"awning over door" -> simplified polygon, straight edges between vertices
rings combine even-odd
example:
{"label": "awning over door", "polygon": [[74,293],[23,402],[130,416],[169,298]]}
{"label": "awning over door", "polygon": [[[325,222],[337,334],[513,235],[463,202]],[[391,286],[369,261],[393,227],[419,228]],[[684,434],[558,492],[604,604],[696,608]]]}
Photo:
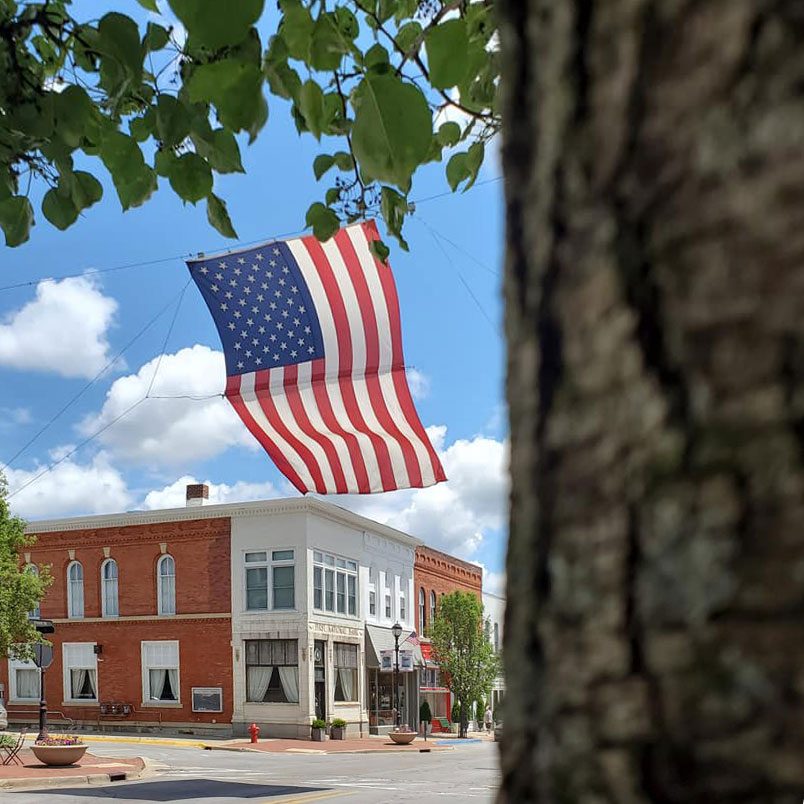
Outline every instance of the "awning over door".
{"label": "awning over door", "polygon": [[[380,668],[380,651],[394,650],[395,646],[394,636],[390,628],[371,625],[366,625],[366,666],[370,668]],[[399,650],[412,650],[414,663],[417,666],[425,666],[420,646],[407,641],[413,632],[408,630],[403,632],[399,640]]]}

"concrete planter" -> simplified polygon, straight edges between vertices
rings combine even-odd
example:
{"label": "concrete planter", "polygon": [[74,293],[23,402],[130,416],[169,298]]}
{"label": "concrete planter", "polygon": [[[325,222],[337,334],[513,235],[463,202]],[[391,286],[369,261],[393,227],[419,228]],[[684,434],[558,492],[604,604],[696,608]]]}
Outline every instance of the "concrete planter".
{"label": "concrete planter", "polygon": [[83,756],[87,749],[87,745],[50,746],[40,745],[35,744],[31,746],[32,754],[42,763],[49,766],[67,766],[77,763]]}
{"label": "concrete planter", "polygon": [[415,732],[390,732],[389,736],[394,743],[404,745],[412,743],[417,736]]}
{"label": "concrete planter", "polygon": [[314,741],[323,741],[327,739],[326,731],[325,729],[313,728],[311,731],[311,739]]}
{"label": "concrete planter", "polygon": [[331,739],[336,740],[345,740],[345,727],[337,727],[333,726],[330,733]]}

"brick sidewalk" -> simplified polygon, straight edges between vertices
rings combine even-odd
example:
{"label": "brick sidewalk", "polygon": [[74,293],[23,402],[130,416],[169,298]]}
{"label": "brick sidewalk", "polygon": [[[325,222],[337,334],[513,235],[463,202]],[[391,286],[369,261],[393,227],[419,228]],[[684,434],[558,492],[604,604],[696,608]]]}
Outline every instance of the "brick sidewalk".
{"label": "brick sidewalk", "polygon": [[125,758],[97,757],[87,752],[76,765],[61,767],[52,767],[41,764],[29,749],[23,749],[18,756],[24,764],[0,766],[0,789],[19,786],[30,786],[40,782],[44,784],[52,784],[55,780],[66,781],[75,778],[85,780],[89,777],[100,777],[109,782],[109,776],[121,774],[126,778],[139,775],[146,765],[141,758]]}
{"label": "brick sidewalk", "polygon": [[426,741],[418,736],[410,745],[398,745],[390,740],[372,737],[362,739],[330,740],[319,742],[294,739],[265,739],[253,744],[248,741],[221,744],[209,743],[204,746],[208,750],[255,751],[270,753],[292,752],[299,753],[365,753],[388,752],[418,752],[423,749],[435,751],[451,750],[452,746],[442,746],[435,740]]}

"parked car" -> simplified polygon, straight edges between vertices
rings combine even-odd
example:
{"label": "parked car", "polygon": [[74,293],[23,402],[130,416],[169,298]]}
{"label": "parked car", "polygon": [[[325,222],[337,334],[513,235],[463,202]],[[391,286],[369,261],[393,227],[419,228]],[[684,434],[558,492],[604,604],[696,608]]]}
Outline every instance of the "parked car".
{"label": "parked car", "polygon": [[497,742],[501,741],[502,737],[503,729],[503,725],[502,721],[497,721],[494,726],[494,741]]}

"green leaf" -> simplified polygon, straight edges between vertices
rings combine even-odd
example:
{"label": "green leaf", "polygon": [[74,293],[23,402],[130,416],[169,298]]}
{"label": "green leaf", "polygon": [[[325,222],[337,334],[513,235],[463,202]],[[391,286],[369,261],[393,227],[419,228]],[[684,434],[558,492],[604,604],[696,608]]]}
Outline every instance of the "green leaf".
{"label": "green leaf", "polygon": [[53,101],[57,127],[59,135],[69,147],[77,147],[85,133],[96,112],[93,103],[83,88],[71,84],[62,92],[55,95]]}
{"label": "green leaf", "polygon": [[454,192],[463,180],[468,181],[463,190],[467,191],[475,182],[484,158],[484,144],[476,141],[466,152],[453,155],[446,166],[446,174],[449,185]]}
{"label": "green leaf", "polygon": [[363,58],[363,63],[366,69],[379,73],[388,72],[390,64],[390,59],[388,51],[382,45],[376,44],[367,50]]}
{"label": "green leaf", "polygon": [[213,193],[210,193],[207,198],[207,217],[210,224],[221,234],[226,237],[236,239],[237,234],[233,227],[225,202]]}
{"label": "green leaf", "polygon": [[286,43],[289,54],[292,58],[305,61],[309,59],[314,23],[311,15],[307,8],[298,5],[285,8],[279,29],[282,39]]}
{"label": "green leaf", "polygon": [[306,216],[306,225],[313,228],[313,233],[317,239],[323,242],[331,238],[338,230],[340,226],[339,220],[337,214],[330,208],[319,202],[316,202],[309,207]]}
{"label": "green leaf", "polygon": [[246,38],[251,28],[261,16],[265,0],[235,0],[224,5],[213,0],[170,0],[170,5],[175,14],[184,25],[193,39],[213,50],[237,44]]}
{"label": "green leaf", "polygon": [[299,95],[299,101],[298,105],[308,130],[319,140],[324,129],[326,121],[324,105],[324,96],[321,88],[314,80],[308,80],[302,85]]}
{"label": "green leaf", "polygon": [[159,138],[165,146],[177,146],[189,135],[191,119],[187,108],[178,100],[172,96],[164,94],[160,94],[157,99],[156,110],[156,127]]}
{"label": "green leaf", "polygon": [[398,241],[404,250],[408,252],[408,244],[402,237],[401,232],[405,217],[408,211],[408,204],[407,199],[392,188],[383,185],[381,192],[381,213],[388,227],[389,231]]}
{"label": "green leaf", "polygon": [[387,261],[390,254],[390,250],[386,244],[380,239],[369,241],[369,249],[374,256],[383,264],[387,264]]}
{"label": "green leaf", "polygon": [[258,122],[264,112],[264,101],[261,90],[262,78],[260,71],[256,66],[234,59],[224,59],[219,61],[198,66],[187,81],[186,86],[191,103],[212,103],[216,106],[220,120],[225,126],[235,131],[248,130]]}
{"label": "green leaf", "polygon": [[178,158],[172,167],[168,176],[171,186],[180,198],[194,204],[211,193],[213,182],[212,173],[208,162],[196,153],[185,153]]}
{"label": "green leaf", "polygon": [[142,117],[132,118],[129,122],[129,130],[132,137],[137,141],[142,142],[146,140],[154,133],[156,126],[156,112],[154,107],[149,107]]}
{"label": "green leaf", "polygon": [[337,203],[340,198],[341,192],[340,187],[334,187],[328,188],[325,194],[325,200],[327,205],[330,206],[333,204]]}
{"label": "green leaf", "polygon": [[453,146],[459,142],[461,138],[461,128],[457,122],[449,121],[442,124],[439,128],[436,137],[439,144],[445,147],[449,147]]}
{"label": "green leaf", "polygon": [[337,25],[342,34],[350,40],[356,39],[359,34],[359,24],[355,15],[346,6],[340,6],[335,9],[334,13]]}
{"label": "green leaf", "polygon": [[0,200],[0,227],[4,231],[6,245],[10,247],[18,246],[28,240],[31,227],[34,221],[33,210],[27,197],[21,196],[14,196]]}
{"label": "green leaf", "polygon": [[42,202],[42,211],[48,221],[61,230],[65,230],[75,222],[79,212],[70,196],[65,196],[52,187],[45,195]]}
{"label": "green leaf", "polygon": [[424,37],[431,84],[438,89],[447,89],[460,83],[466,74],[469,66],[468,52],[469,42],[465,22],[459,18],[454,18],[429,29]]}
{"label": "green leaf", "polygon": [[463,180],[469,178],[470,174],[466,164],[467,158],[466,153],[461,152],[453,155],[447,164],[446,171],[447,182],[454,193],[458,186]]}
{"label": "green leaf", "polygon": [[159,13],[159,9],[156,3],[156,0],[137,0],[138,3],[143,7],[152,12]]}
{"label": "green leaf", "polygon": [[149,22],[146,29],[146,33],[144,39],[144,44],[147,49],[152,52],[158,51],[165,47],[169,40],[169,33],[167,29],[160,25]]}
{"label": "green leaf", "polygon": [[90,173],[83,171],[74,171],[71,191],[71,195],[73,202],[79,211],[89,207],[96,203],[102,198],[103,190],[101,183]]}
{"label": "green leaf", "polygon": [[139,147],[134,139],[116,130],[105,137],[100,148],[101,158],[111,175],[119,198],[124,209],[140,205],[146,201],[157,187],[156,175],[152,169],[146,165]]}
{"label": "green leaf", "polygon": [[475,182],[484,159],[485,150],[483,141],[479,141],[472,144],[469,148],[467,152],[466,166],[470,176],[470,180],[464,188],[464,191],[468,190]]}
{"label": "green leaf", "polygon": [[126,71],[133,77],[138,79],[142,73],[143,50],[140,42],[139,31],[135,22],[130,18],[122,14],[111,12],[103,16],[98,24],[99,40],[99,48],[104,62],[112,60],[123,66]]}
{"label": "green leaf", "polygon": [[313,169],[316,180],[319,180],[335,163],[335,158],[331,155],[325,154],[321,154],[316,156],[313,163]]}
{"label": "green leaf", "polygon": [[419,89],[389,74],[379,75],[369,74],[359,84],[352,98],[355,114],[352,135],[353,151],[362,171],[377,180],[394,184],[404,190],[408,190],[413,172],[427,157],[432,137],[432,118],[426,99]]}
{"label": "green leaf", "polygon": [[417,22],[413,21],[407,23],[400,28],[395,37],[396,41],[399,46],[406,54],[409,53],[421,36],[423,31],[422,26]]}
{"label": "green leaf", "polygon": [[348,53],[352,45],[351,40],[345,36],[338,26],[335,15],[331,13],[322,13],[315,22],[310,43],[310,64],[315,70],[326,71],[332,71],[338,67],[344,54]]}
{"label": "green leaf", "polygon": [[171,149],[161,149],[156,152],[154,160],[154,167],[157,174],[163,177],[169,177],[170,173],[174,166],[177,160],[176,154]]}
{"label": "green leaf", "polygon": [[233,134],[228,130],[221,128],[210,132],[208,136],[193,135],[192,138],[198,153],[208,161],[213,170],[222,173],[244,172],[239,147]]}
{"label": "green leaf", "polygon": [[335,163],[340,170],[346,172],[350,171],[354,169],[354,160],[351,153],[342,151],[336,153],[334,156]]}
{"label": "green leaf", "polygon": [[263,70],[265,77],[268,82],[271,93],[279,97],[286,99],[293,100],[297,99],[302,82],[297,72],[285,62],[275,62],[266,61]]}

